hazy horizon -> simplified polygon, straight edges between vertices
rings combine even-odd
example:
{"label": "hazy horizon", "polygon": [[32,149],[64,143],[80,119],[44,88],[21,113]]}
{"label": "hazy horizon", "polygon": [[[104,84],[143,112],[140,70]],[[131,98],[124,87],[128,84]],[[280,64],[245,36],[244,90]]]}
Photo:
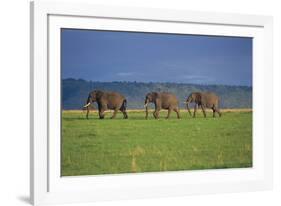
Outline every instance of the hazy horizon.
{"label": "hazy horizon", "polygon": [[69,78],[82,79],[89,81],[112,82],[117,81],[150,83],[148,82],[171,83],[178,83],[212,85],[248,86],[252,87],[252,38],[244,37],[208,36],[149,33],[106,31],[86,30],[62,29],[61,36],[61,54],[62,76],[63,79]]}
{"label": "hazy horizon", "polygon": [[215,84],[193,83],[189,83],[171,82],[150,82],[132,81],[114,81],[104,81],[92,80],[88,80],[80,78],[74,78],[70,77],[68,78],[64,78],[61,80],[67,80],[72,79],[77,81],[82,80],[80,81],[85,81],[95,83],[132,83],[149,84],[187,84],[196,85],[201,86],[199,85],[206,86],[222,86],[239,87],[252,87],[252,84],[251,86],[245,85],[239,85],[221,84]]}

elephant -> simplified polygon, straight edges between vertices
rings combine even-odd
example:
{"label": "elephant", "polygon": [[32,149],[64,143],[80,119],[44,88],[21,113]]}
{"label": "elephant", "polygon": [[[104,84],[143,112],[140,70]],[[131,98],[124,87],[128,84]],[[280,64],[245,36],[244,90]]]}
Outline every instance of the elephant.
{"label": "elephant", "polygon": [[146,108],[146,114],[145,118],[147,119],[148,115],[148,103],[154,103],[155,105],[155,110],[153,113],[154,118],[157,119],[159,118],[159,113],[161,109],[165,109],[168,110],[168,114],[166,118],[168,119],[172,110],[176,112],[178,120],[179,118],[180,120],[179,109],[179,102],[177,98],[174,94],[166,92],[151,92],[147,94],[145,98],[145,103],[144,107]]}
{"label": "elephant", "polygon": [[206,115],[205,108],[209,108],[213,110],[213,117],[215,117],[215,113],[217,112],[221,118],[221,114],[222,115],[219,109],[219,98],[215,93],[211,92],[192,92],[188,97],[185,103],[186,103],[186,107],[190,115],[191,116],[192,116],[189,108],[189,103],[195,102],[193,117],[195,118],[196,117],[196,113],[198,106],[200,106],[203,112],[205,119],[206,117]]}
{"label": "elephant", "polygon": [[88,119],[89,111],[89,107],[93,102],[97,102],[98,106],[99,116],[100,119],[104,119],[104,112],[109,109],[114,111],[113,115],[112,115],[111,119],[115,118],[116,115],[119,109],[123,114],[125,120],[126,118],[127,120],[128,116],[126,110],[127,105],[127,101],[125,97],[119,93],[115,92],[110,92],[98,90],[93,90],[95,91],[90,92],[87,99],[86,104],[83,108],[86,108],[87,110],[86,118]]}

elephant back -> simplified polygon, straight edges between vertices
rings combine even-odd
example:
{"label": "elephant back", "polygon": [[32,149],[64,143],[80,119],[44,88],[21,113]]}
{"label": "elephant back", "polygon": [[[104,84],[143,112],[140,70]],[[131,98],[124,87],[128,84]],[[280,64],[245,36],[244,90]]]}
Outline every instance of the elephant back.
{"label": "elephant back", "polygon": [[203,103],[208,107],[212,107],[214,105],[217,107],[219,103],[219,99],[218,95],[214,94],[216,93],[210,92],[205,92],[204,94],[203,92],[202,99],[202,103]]}
{"label": "elephant back", "polygon": [[117,92],[104,92],[102,99],[107,102],[107,103],[113,105],[111,106],[116,106],[122,104],[125,99],[125,97],[121,94]]}
{"label": "elephant back", "polygon": [[161,96],[161,101],[163,108],[167,107],[171,107],[173,108],[178,107],[179,102],[176,96],[177,95],[175,95],[172,93],[167,92],[163,92],[159,95]]}

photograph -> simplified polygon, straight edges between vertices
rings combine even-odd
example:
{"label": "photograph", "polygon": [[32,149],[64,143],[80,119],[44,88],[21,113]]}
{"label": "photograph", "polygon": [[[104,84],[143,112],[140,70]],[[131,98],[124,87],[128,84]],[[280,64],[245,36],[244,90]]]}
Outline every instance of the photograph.
{"label": "photograph", "polygon": [[220,169],[249,168],[253,166],[253,47],[253,37],[221,36],[193,34],[161,33],[61,28],[60,33],[61,91],[61,176],[103,175],[157,172],[169,172]]}

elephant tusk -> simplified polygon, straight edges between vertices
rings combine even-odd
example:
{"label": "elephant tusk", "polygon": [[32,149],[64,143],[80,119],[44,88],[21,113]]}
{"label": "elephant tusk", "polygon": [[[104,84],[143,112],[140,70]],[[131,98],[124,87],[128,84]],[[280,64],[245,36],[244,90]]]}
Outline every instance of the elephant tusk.
{"label": "elephant tusk", "polygon": [[187,102],[183,102],[181,103],[187,104]]}
{"label": "elephant tusk", "polygon": [[88,107],[91,103],[86,104],[84,107],[83,105],[84,108]]}
{"label": "elephant tusk", "polygon": [[148,104],[145,104],[144,107],[147,107]]}

